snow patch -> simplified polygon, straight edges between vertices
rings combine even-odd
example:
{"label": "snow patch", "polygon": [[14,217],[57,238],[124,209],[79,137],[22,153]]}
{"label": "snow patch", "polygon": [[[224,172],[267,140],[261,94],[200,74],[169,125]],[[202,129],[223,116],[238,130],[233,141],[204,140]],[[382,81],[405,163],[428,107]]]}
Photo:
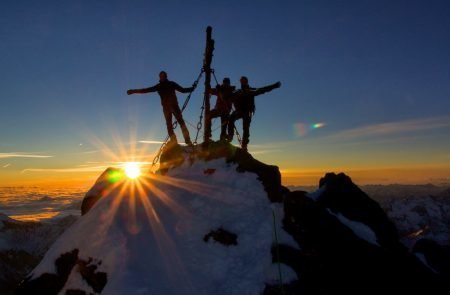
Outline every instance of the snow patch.
{"label": "snow patch", "polygon": [[432,271],[437,274],[440,273],[434,269],[434,268],[429,265],[427,260],[424,254],[420,253],[415,253],[415,256],[426,266]]}
{"label": "snow patch", "polygon": [[337,213],[332,212],[329,208],[327,211],[332,215],[338,218],[339,221],[346,226],[352,230],[355,235],[364,240],[368,242],[377,246],[380,246],[377,241],[377,237],[376,235],[370,227],[363,223],[354,221],[347,218],[339,212]]}

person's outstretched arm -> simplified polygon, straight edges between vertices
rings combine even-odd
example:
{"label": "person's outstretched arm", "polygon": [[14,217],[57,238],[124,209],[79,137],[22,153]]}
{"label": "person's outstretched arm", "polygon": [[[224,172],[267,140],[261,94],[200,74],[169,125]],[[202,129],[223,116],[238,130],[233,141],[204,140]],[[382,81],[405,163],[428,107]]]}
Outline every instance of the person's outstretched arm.
{"label": "person's outstretched arm", "polygon": [[276,82],[276,83],[263,87],[259,88],[254,91],[254,94],[255,96],[258,95],[268,92],[272,91],[272,90],[280,87],[281,86],[281,82]]}
{"label": "person's outstretched arm", "polygon": [[156,85],[151,87],[139,89],[131,89],[127,90],[127,94],[129,95],[134,94],[142,94],[146,93],[155,92],[158,90],[158,84]]}
{"label": "person's outstretched arm", "polygon": [[188,88],[184,88],[182,87],[178,84],[174,82],[172,82],[175,89],[180,92],[183,93],[188,93],[193,91],[194,90],[194,86]]}

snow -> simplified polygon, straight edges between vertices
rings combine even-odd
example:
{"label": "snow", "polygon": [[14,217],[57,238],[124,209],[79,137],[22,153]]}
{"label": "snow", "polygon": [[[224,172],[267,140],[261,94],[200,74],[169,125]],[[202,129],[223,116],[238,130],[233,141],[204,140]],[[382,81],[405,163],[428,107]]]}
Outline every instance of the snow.
{"label": "snow", "polygon": [[[281,280],[282,284],[287,284],[298,279],[298,277],[294,270],[284,264],[273,264],[269,270],[269,272],[267,278],[267,283],[269,283],[273,285],[279,285]],[[281,272],[281,276],[280,278],[280,274]]]}
{"label": "snow", "polygon": [[361,239],[362,239],[368,242],[377,246],[380,246],[377,241],[377,237],[376,235],[371,228],[363,223],[354,221],[349,219],[340,213],[341,212],[335,213],[333,212],[329,209],[327,209],[328,212],[334,216],[338,218],[339,221],[353,231],[353,233]]}
{"label": "snow", "polygon": [[[422,185],[407,185],[393,184],[391,185],[366,185],[361,187],[370,197],[378,202],[391,220],[395,223],[400,235],[402,243],[409,248],[413,247],[416,241],[422,238],[427,238],[435,241],[443,245],[450,245],[450,229],[448,225],[450,224],[450,199],[449,188],[446,186]],[[307,194],[308,197],[316,201],[319,199],[326,186],[324,186]]]}
{"label": "snow", "polygon": [[[223,158],[207,162],[199,160],[192,163],[187,162],[168,172],[166,176],[154,175],[139,180],[146,185],[122,183],[99,201],[86,215],[82,217],[56,241],[32,273],[33,279],[46,272],[55,273],[54,261],[62,254],[79,248],[79,258],[85,260],[93,258],[100,262],[96,271],[106,272],[108,281],[102,293],[111,294],[260,294],[267,283],[278,277],[278,267],[272,263],[271,248],[274,242],[274,215],[279,242],[295,245],[294,241],[281,228],[281,208],[271,205],[262,184],[253,173],[237,173],[235,164],[226,163]],[[237,245],[226,246],[211,239],[207,243],[202,239],[209,231],[221,228],[237,235]],[[69,277],[70,288],[80,289],[90,293],[91,289],[86,287],[75,267]],[[296,278],[295,272],[282,266],[283,280],[291,281]],[[215,169],[214,173],[204,173],[209,169]]]}
{"label": "snow", "polygon": [[387,200],[383,203],[383,207],[390,219],[394,221],[399,231],[403,243],[407,246],[411,248],[418,239],[423,238],[427,238],[435,241],[441,244],[450,245],[450,230],[448,226],[450,223],[450,198],[446,197],[436,197],[428,196],[422,197],[418,196],[403,199],[399,198]]}
{"label": "snow", "polygon": [[73,273],[77,271],[77,267],[74,267],[64,287],[58,294],[65,295],[67,291],[67,290],[74,289],[80,289],[80,285],[83,290],[84,290],[88,292],[87,294],[95,294],[94,290],[88,285],[86,281],[81,278],[81,276],[73,275],[75,274]]}
{"label": "snow", "polygon": [[424,254],[420,253],[415,253],[415,256],[426,266],[432,271],[437,274],[438,272],[428,264],[427,260]]}
{"label": "snow", "polygon": [[300,250],[298,243],[294,240],[294,238],[290,235],[283,229],[283,225],[282,221],[284,217],[284,211],[283,204],[279,203],[272,203],[271,205],[273,214],[275,219],[275,228],[273,229],[273,233],[275,236],[275,229],[276,231],[277,239],[279,244],[282,244],[287,245],[295,249],[296,249]]}
{"label": "snow", "polygon": [[315,201],[317,201],[325,190],[326,190],[327,185],[326,184],[324,185],[318,189],[312,192],[306,194],[306,196]]}

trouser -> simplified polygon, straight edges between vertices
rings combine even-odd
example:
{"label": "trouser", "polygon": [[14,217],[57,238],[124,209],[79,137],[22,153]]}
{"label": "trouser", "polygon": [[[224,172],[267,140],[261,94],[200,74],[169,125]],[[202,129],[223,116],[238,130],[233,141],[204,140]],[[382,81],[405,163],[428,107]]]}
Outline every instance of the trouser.
{"label": "trouser", "polygon": [[229,122],[228,125],[228,136],[230,141],[232,141],[234,134],[235,125],[235,121],[242,118],[243,122],[243,127],[242,148],[246,148],[249,142],[249,136],[250,136],[249,132],[251,120],[251,113],[247,111],[235,110],[230,116]]}
{"label": "trouser", "polygon": [[177,140],[174,131],[172,119],[172,113],[173,115],[180,126],[185,140],[185,143],[190,144],[191,142],[189,134],[189,132],[183,119],[181,111],[178,105],[179,104],[172,104],[168,105],[163,105],[163,111],[166,122],[166,125],[168,133],[171,139]]}
{"label": "trouser", "polygon": [[221,127],[220,140],[224,141],[227,137],[227,127],[229,120],[229,112],[225,110],[218,109],[214,109],[210,111],[210,116],[209,120],[211,120],[213,118],[220,117],[221,119]]}

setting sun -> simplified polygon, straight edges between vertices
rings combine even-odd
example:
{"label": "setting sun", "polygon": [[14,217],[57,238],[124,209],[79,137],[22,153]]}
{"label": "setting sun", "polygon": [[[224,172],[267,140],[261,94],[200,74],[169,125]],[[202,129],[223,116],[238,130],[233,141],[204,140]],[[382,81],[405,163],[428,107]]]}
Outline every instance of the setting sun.
{"label": "setting sun", "polygon": [[134,179],[140,176],[141,174],[141,172],[139,164],[135,162],[128,162],[130,163],[126,163],[124,166],[125,173],[128,178]]}

